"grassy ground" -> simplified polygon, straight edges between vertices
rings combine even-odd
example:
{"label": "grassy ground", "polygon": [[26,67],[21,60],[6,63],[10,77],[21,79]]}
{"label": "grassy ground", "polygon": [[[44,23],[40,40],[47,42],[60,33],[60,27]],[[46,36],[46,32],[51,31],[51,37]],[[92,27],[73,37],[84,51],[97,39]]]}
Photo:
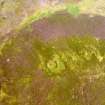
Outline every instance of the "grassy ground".
{"label": "grassy ground", "polygon": [[46,104],[50,105],[54,104],[55,105],[61,104],[62,105],[68,104],[75,105],[75,104],[82,105],[97,105],[99,104],[104,105],[104,98],[105,94],[104,92],[105,84],[104,86],[105,70],[104,64],[105,62],[105,50],[104,52],[105,44],[105,40],[100,39],[100,40],[90,36],[82,37],[59,38],[59,39],[55,41],[55,40],[47,42],[45,42],[34,37],[33,38],[26,35],[20,35],[20,37],[16,37],[8,41],[1,47],[0,64],[0,77],[1,84],[0,103],[4,105],[18,105],[18,104],[22,105],[28,103],[26,104],[33,105],[46,105]]}
{"label": "grassy ground", "polygon": [[[6,40],[0,44],[0,104],[3,105],[104,105],[105,101],[105,90],[104,92],[105,86],[105,65],[104,67],[105,59],[105,39],[99,39],[95,37],[91,36],[71,36],[63,37],[68,33],[65,33],[71,28],[70,32],[72,32],[73,28],[80,34],[79,32],[84,30],[89,30],[85,23],[86,21],[90,31],[95,25],[97,27],[92,29],[103,33],[103,30],[98,30],[104,26],[103,21],[99,21],[105,18],[98,18],[98,17],[90,19],[86,14],[85,18],[80,17],[81,10],[85,11],[90,5],[94,1],[84,1],[78,5],[74,4],[66,5],[54,6],[56,7],[50,7],[36,11],[35,13],[29,17],[24,19],[18,27],[15,33],[10,37]],[[56,38],[57,32],[64,32],[64,36],[60,34],[56,40],[52,39],[47,41],[43,40],[38,37],[36,37],[38,33],[35,31],[39,31],[38,29],[42,30],[46,36],[50,37],[52,33]],[[52,26],[64,26],[61,29],[54,32]],[[28,31],[27,27],[31,26],[30,25],[34,26],[33,28],[35,32]],[[62,16],[62,12],[60,16],[58,11],[65,11],[68,13]],[[61,30],[66,26],[65,31]],[[51,29],[49,32],[47,30],[48,28]],[[79,17],[80,21],[76,18]],[[87,34],[88,31],[84,31]]]}

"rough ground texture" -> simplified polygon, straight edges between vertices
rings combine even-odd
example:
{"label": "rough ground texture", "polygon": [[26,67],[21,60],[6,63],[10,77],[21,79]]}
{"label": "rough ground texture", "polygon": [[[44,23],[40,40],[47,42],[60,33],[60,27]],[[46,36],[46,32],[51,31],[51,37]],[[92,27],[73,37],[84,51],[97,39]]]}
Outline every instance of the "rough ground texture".
{"label": "rough ground texture", "polygon": [[[89,17],[89,15],[80,15],[75,17],[64,11],[60,11],[62,12],[57,12],[49,17],[44,17],[44,18],[34,22],[22,29],[18,32],[13,31],[8,33],[4,38],[9,38],[9,42],[3,45],[3,47],[0,46],[0,105],[104,105],[105,103],[105,73],[105,65],[104,67],[105,59],[105,40],[98,40],[94,38],[87,37],[82,39],[77,38],[71,39],[67,38],[65,42],[65,36],[66,37],[74,35],[92,35],[99,38],[104,39],[105,37],[105,19],[103,16],[99,16]],[[51,43],[51,46],[49,43],[41,42],[36,40],[36,36],[42,39],[49,41],[49,39],[53,39],[62,36],[64,37],[63,39],[59,41]],[[60,75],[56,76],[59,72],[59,70],[63,70],[67,70]],[[47,72],[49,75],[49,71],[55,74],[57,74],[53,76],[55,77],[47,75]],[[46,72],[43,70],[47,68]],[[43,67],[43,61],[45,65]]]}
{"label": "rough ground texture", "polygon": [[97,40],[96,38],[88,37],[82,37],[64,38],[61,40],[54,41],[45,43],[45,41],[37,40],[36,39],[35,35],[19,33],[16,37],[10,38],[10,41],[6,43],[2,49],[2,51],[0,54],[0,83],[1,87],[0,100],[0,104],[7,105],[22,105],[26,104],[31,105],[56,105],[60,104],[63,105],[68,104],[75,105],[100,105],[98,104],[104,105],[105,87],[105,65],[104,67],[105,59],[105,40]]}

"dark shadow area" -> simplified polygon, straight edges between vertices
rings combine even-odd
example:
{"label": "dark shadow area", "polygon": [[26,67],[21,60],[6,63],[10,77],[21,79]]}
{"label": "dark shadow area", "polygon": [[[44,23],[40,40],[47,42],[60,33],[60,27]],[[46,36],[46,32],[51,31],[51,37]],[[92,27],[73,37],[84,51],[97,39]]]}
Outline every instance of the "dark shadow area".
{"label": "dark shadow area", "polygon": [[52,38],[58,36],[79,35],[93,35],[100,38],[105,38],[105,17],[99,16],[89,17],[89,15],[81,15],[77,17],[74,17],[69,14],[65,12],[60,12],[56,13],[57,14],[51,16],[51,17],[40,19],[42,20],[37,21],[32,23],[31,26],[32,29],[30,33],[31,34],[35,35],[36,33],[40,36],[49,39],[47,38]]}

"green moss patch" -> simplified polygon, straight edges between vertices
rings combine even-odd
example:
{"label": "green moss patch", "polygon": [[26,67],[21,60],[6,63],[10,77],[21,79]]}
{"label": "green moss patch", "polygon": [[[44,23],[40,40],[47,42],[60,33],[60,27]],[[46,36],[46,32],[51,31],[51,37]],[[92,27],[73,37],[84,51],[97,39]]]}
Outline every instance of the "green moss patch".
{"label": "green moss patch", "polygon": [[[84,105],[89,104],[96,105],[95,103],[97,102],[103,105],[104,105],[103,97],[105,96],[105,92],[102,92],[105,85],[103,84],[105,81],[105,50],[104,52],[105,46],[105,40],[101,39],[96,39],[98,38],[88,36],[80,37],[75,36],[73,37],[64,38],[60,38],[57,40],[51,40],[47,42],[44,41],[37,38],[30,38],[27,36],[23,36],[19,37],[13,38],[8,41],[6,41],[4,45],[1,47],[0,64],[1,72],[0,74],[2,82],[1,83],[2,87],[1,88],[0,99],[1,103],[9,105],[19,105],[17,104],[23,105],[23,103],[29,103],[29,105],[33,105],[33,104],[37,105],[39,97],[41,100],[40,102],[45,104],[52,105],[52,104],[57,105],[70,105],[68,104],[75,105]],[[38,71],[38,70],[39,68],[39,72],[36,77],[35,73]],[[102,95],[98,95],[101,91]],[[92,97],[92,101],[91,102],[90,97]],[[23,97],[27,95],[27,97]],[[53,80],[53,85],[52,83]],[[47,86],[47,91],[46,89]]]}

